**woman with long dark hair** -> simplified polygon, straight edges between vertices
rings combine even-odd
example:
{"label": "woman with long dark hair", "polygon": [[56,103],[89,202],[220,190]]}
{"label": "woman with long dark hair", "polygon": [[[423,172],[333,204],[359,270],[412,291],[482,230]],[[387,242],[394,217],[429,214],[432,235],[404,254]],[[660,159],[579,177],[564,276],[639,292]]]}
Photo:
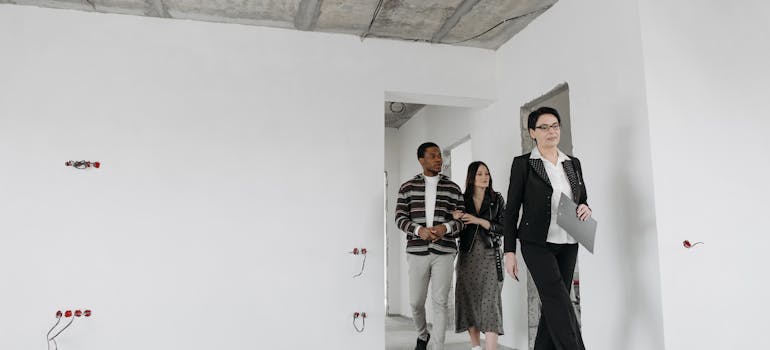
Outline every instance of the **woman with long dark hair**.
{"label": "woman with long dark hair", "polygon": [[503,196],[493,190],[491,177],[487,165],[480,161],[470,163],[468,169],[464,197],[466,213],[454,212],[454,217],[463,221],[466,225],[460,235],[455,294],[456,308],[456,333],[468,331],[473,346],[472,350],[480,350],[480,333],[485,333],[486,350],[497,350],[498,335],[503,335],[501,291],[503,283],[503,275],[500,250],[503,231],[502,223],[504,206]]}

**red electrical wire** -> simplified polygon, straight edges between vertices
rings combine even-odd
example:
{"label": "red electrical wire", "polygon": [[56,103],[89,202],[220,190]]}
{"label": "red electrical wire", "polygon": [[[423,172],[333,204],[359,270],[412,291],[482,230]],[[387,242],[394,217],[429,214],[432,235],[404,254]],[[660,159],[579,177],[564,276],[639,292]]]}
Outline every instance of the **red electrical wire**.
{"label": "red electrical wire", "polygon": [[688,249],[693,247],[696,245],[701,244],[705,244],[702,242],[698,242],[692,243],[688,240],[684,240],[683,242],[683,246]]}

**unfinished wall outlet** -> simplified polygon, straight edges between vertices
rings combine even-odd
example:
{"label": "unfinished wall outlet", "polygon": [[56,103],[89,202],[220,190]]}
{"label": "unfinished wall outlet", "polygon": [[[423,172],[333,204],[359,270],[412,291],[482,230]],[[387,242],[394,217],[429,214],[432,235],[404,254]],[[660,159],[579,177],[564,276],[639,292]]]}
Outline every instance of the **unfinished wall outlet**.
{"label": "unfinished wall outlet", "polygon": [[[55,314],[56,321],[54,325],[50,328],[46,335],[48,350],[51,350],[51,345],[53,344],[55,350],[58,350],[58,345],[55,339],[59,336],[67,329],[71,326],[76,318],[80,318],[81,316],[88,317],[92,316],[92,311],[89,309],[84,310],[76,309],[75,311],[67,310],[63,312],[61,310],[57,310]],[[62,317],[70,320],[65,325],[58,330],[55,334],[51,335],[57,327],[61,323]]]}

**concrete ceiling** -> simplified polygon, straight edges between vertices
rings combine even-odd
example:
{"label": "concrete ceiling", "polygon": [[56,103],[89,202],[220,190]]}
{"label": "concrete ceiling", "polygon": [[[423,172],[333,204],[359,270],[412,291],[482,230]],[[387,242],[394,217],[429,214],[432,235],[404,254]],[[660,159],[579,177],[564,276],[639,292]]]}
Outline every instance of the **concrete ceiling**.
{"label": "concrete ceiling", "polygon": [[399,102],[386,101],[384,106],[385,108],[385,127],[399,128],[404,124],[420,110],[426,105],[422,104],[415,104]]}
{"label": "concrete ceiling", "polygon": [[559,0],[0,0],[3,3],[110,13],[243,24],[323,32],[350,34],[366,38],[372,37],[497,49]]}

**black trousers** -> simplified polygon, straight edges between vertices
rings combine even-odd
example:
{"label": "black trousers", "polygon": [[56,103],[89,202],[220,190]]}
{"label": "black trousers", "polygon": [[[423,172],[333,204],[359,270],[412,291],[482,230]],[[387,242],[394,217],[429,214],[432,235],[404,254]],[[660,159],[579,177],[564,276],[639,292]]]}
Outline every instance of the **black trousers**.
{"label": "black trousers", "polygon": [[534,346],[534,350],[585,350],[580,329],[570,297],[571,285],[577,258],[578,244],[561,244],[545,243],[545,246],[532,243],[522,242],[521,248],[523,257],[537,288],[542,304],[536,340]]}

